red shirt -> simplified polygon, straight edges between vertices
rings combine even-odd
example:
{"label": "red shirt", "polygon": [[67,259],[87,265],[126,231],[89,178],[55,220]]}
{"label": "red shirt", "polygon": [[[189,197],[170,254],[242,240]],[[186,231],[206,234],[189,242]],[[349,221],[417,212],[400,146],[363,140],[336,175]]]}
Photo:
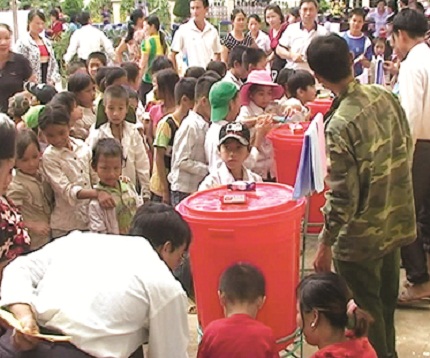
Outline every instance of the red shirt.
{"label": "red shirt", "polygon": [[51,26],[52,34],[55,35],[61,33],[63,30],[63,26],[61,22],[59,21],[55,21]]}
{"label": "red shirt", "polygon": [[343,342],[330,345],[320,350],[311,357],[314,358],[377,358],[377,355],[367,338],[363,337],[364,338],[353,338]]}
{"label": "red shirt", "polygon": [[279,358],[275,343],[275,338],[271,328],[245,314],[237,314],[227,318],[221,319],[211,322],[204,331],[202,342],[200,343],[197,358],[247,358],[251,357],[256,358]]}

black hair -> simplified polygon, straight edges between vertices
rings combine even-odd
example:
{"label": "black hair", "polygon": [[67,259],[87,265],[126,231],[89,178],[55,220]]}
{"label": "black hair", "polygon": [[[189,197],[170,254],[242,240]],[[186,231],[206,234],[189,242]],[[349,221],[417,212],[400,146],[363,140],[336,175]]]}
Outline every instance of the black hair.
{"label": "black hair", "polygon": [[196,1],[201,1],[203,5],[204,8],[208,8],[209,6],[209,0],[190,0],[190,3]]}
{"label": "black hair", "polygon": [[137,91],[132,88],[128,86],[126,88],[128,95],[129,99],[135,99],[139,101],[139,96]]}
{"label": "black hair", "polygon": [[130,22],[134,25],[136,25],[138,19],[144,18],[144,14],[142,10],[140,9],[135,9],[130,15]]}
{"label": "black hair", "polygon": [[205,69],[203,67],[197,66],[190,66],[192,67],[188,67],[184,75],[185,78],[193,78],[197,79],[201,77],[205,73]]}
{"label": "black hair", "polygon": [[261,17],[260,19],[259,15],[255,14],[251,14],[248,18],[249,19],[247,20],[252,19],[256,20],[260,25],[261,23]]}
{"label": "black hair", "polygon": [[87,66],[81,61],[74,61],[67,66],[67,74],[69,78],[72,74],[73,75],[82,68],[86,70],[84,71],[87,71]]}
{"label": "black hair", "polygon": [[99,88],[102,93],[104,93],[107,87],[113,85],[115,81],[123,77],[127,77],[127,72],[122,68],[118,66],[114,66],[116,67],[108,67],[108,69],[106,72],[104,77],[100,82]]}
{"label": "black hair", "polygon": [[90,21],[91,17],[90,13],[85,11],[84,11],[79,14],[78,22],[83,26],[88,25]]}
{"label": "black hair", "polygon": [[99,51],[95,51],[95,52],[90,53],[88,57],[86,62],[87,66],[88,66],[91,59],[98,59],[102,64],[102,66],[106,66],[107,64],[107,57],[105,53]]}
{"label": "black hair", "polygon": [[[300,313],[302,317],[302,321],[304,321],[304,313],[309,313],[316,310],[327,319],[331,326],[344,331],[348,324],[348,317],[347,310],[348,302],[353,298],[344,279],[340,276],[331,272],[327,273],[318,273],[309,275],[302,280],[297,289],[297,295],[300,307]],[[369,324],[373,321],[370,315],[358,308],[354,310],[355,325],[353,329],[355,337],[364,337],[367,333]]]}
{"label": "black hair", "polygon": [[76,97],[74,93],[69,91],[64,91],[56,94],[50,102],[51,106],[62,106],[66,108],[67,108],[68,112],[71,114],[77,104],[77,102]]}
{"label": "black hair", "polygon": [[276,79],[276,83],[282,86],[286,86],[288,82],[289,79],[295,71],[293,69],[283,68],[279,73]]}
{"label": "black hair", "polygon": [[50,16],[56,17],[54,18],[57,20],[59,20],[59,11],[55,9],[52,9],[50,12]]}
{"label": "black hair", "polygon": [[96,169],[99,160],[102,155],[108,157],[117,157],[121,158],[122,163],[124,161],[123,152],[121,144],[117,139],[113,138],[102,138],[97,141],[92,151],[92,156],[91,165],[94,170]]}
{"label": "black hair", "polygon": [[310,3],[314,4],[317,10],[319,9],[319,5],[317,1],[318,0],[301,0],[299,6],[299,8],[301,8],[303,4]]}
{"label": "black hair", "polygon": [[428,30],[428,24],[427,19],[424,14],[412,9],[403,9],[394,17],[393,24],[393,32],[397,34],[400,30],[405,31],[410,38],[414,39],[425,36],[425,35]]}
{"label": "black hair", "polygon": [[281,23],[283,23],[285,20],[285,18],[281,9],[279,5],[275,5],[271,4],[273,5],[268,5],[264,10],[264,17],[266,25],[268,25],[267,20],[266,22],[266,17],[267,11],[271,11],[270,10],[274,12],[278,15],[279,15]]}
{"label": "black hair", "polygon": [[425,14],[425,10],[424,6],[422,2],[417,1],[415,2],[408,7],[411,9],[413,9],[423,14]]}
{"label": "black hair", "polygon": [[0,28],[2,28],[6,29],[9,33],[10,34],[12,34],[12,30],[10,26],[9,25],[4,23],[0,23]]}
{"label": "black hair", "polygon": [[242,65],[242,61],[243,55],[247,48],[248,47],[241,45],[237,45],[239,46],[235,46],[229,53],[228,60],[228,67],[229,69],[234,68],[234,64],[237,62],[238,64]]}
{"label": "black hair", "polygon": [[378,0],[377,3],[378,4],[382,2],[382,4],[383,2],[385,7],[386,5],[386,0]]}
{"label": "black hair", "polygon": [[240,14],[244,15],[244,16],[246,20],[246,14],[243,9],[238,8],[234,8],[231,14],[230,19],[233,22],[235,20],[236,16]]}
{"label": "black hair", "polygon": [[200,77],[197,81],[195,89],[195,95],[194,97],[196,101],[204,97],[209,98],[209,93],[211,88],[213,84],[214,84],[219,81],[218,80],[212,77],[208,76],[204,76]]}
{"label": "black hair", "polygon": [[0,160],[11,159],[15,157],[16,134],[16,130],[15,123],[4,113],[0,113],[0,144],[1,142],[0,151]]}
{"label": "black hair", "polygon": [[111,69],[111,67],[105,66],[98,68],[94,80],[96,85],[99,89],[100,90],[102,86],[102,83],[104,83],[106,75]]}
{"label": "black hair", "polygon": [[64,106],[58,106],[46,105],[44,109],[41,112],[38,119],[38,125],[41,130],[45,130],[48,126],[53,125],[69,125],[70,121],[70,114]]}
{"label": "black hair", "polygon": [[306,53],[310,67],[315,73],[331,83],[338,83],[342,80],[352,75],[352,62],[349,48],[345,39],[335,34],[330,34],[328,35],[315,37],[311,42]]}
{"label": "black hair", "polygon": [[122,86],[118,85],[112,85],[108,87],[107,87],[105,91],[104,90],[103,103],[106,107],[106,101],[111,98],[116,99],[123,99],[126,103],[128,106],[129,98],[129,94],[126,88]]}
{"label": "black hair", "polygon": [[409,0],[400,0],[400,1],[404,6],[408,6],[409,4]]}
{"label": "black hair", "polygon": [[161,45],[163,49],[163,50],[164,55],[167,51],[167,45],[164,33],[161,31],[160,30],[160,22],[159,18],[155,15],[149,15],[151,16],[146,17],[144,21],[149,25],[152,26],[154,26],[159,35]]}
{"label": "black hair", "polygon": [[316,82],[314,77],[309,71],[303,70],[295,70],[289,78],[287,83],[287,87],[289,92],[292,97],[297,97],[297,92],[299,89],[306,90],[308,86],[314,86]]}
{"label": "black hair", "polygon": [[262,59],[267,58],[267,56],[265,52],[261,49],[260,48],[256,48],[248,47],[244,52],[242,56],[242,63],[245,69],[247,70],[249,69],[249,65],[257,65]]}
{"label": "black hair", "polygon": [[254,303],[259,298],[265,297],[266,293],[266,285],[264,276],[260,269],[259,269],[253,265],[245,263],[236,263],[225,270],[221,276],[219,284],[219,290],[224,296],[227,302],[232,303]]}
{"label": "black hair", "polygon": [[185,244],[187,250],[191,242],[192,233],[188,224],[176,210],[171,206],[166,204],[149,202],[139,207],[132,222],[129,234],[132,236],[140,236],[148,240],[151,245],[154,249],[161,247],[169,241],[175,250]]}
{"label": "black hair", "polygon": [[227,71],[227,67],[225,63],[221,61],[210,61],[208,65],[207,66],[206,70],[209,71],[211,70],[217,72],[222,78],[226,75]]}
{"label": "black hair", "polygon": [[40,146],[36,133],[31,129],[25,128],[18,131],[17,130],[16,141],[16,159],[20,159],[24,156],[25,152],[27,149],[31,144],[35,144],[38,151],[40,152]]}
{"label": "black hair", "polygon": [[355,16],[359,16],[363,18],[363,20],[365,19],[366,15],[363,9],[361,8],[354,8],[349,12],[348,17],[351,18],[355,15]]}
{"label": "black hair", "polygon": [[142,10],[140,9],[135,9],[130,15],[130,20],[127,27],[127,34],[124,40],[126,44],[127,43],[133,39],[135,31],[135,26],[139,18],[144,18],[144,14]]}
{"label": "black hair", "polygon": [[217,80],[217,81],[221,79],[221,76],[216,72],[212,70],[208,70],[210,71],[206,71],[203,76],[211,77]]}
{"label": "black hair", "polygon": [[300,11],[299,7],[293,7],[288,10],[288,14],[294,16],[296,18],[300,18]]}
{"label": "black hair", "polygon": [[28,23],[30,23],[35,17],[39,17],[43,22],[46,22],[46,17],[42,10],[36,9],[32,9],[28,14]]}
{"label": "black hair", "polygon": [[175,86],[179,81],[179,77],[177,73],[172,69],[165,69],[156,73],[156,78],[158,89],[158,94],[159,98],[163,98],[165,102],[166,99],[176,103],[174,100],[175,96],[174,95],[174,90]]}
{"label": "black hair", "polygon": [[151,69],[150,68],[151,75],[153,75],[162,70],[170,68],[170,69],[174,69],[173,63],[165,56],[160,55],[160,56],[155,57],[154,61],[152,62]]}
{"label": "black hair", "polygon": [[91,76],[87,73],[82,73],[78,72],[69,77],[67,89],[75,94],[84,90],[89,86],[94,83],[94,81]]}
{"label": "black hair", "polygon": [[127,78],[129,82],[135,82],[137,78],[139,75],[140,68],[139,67],[135,62],[124,62],[119,66],[122,68],[126,71],[127,75]]}
{"label": "black hair", "polygon": [[192,101],[194,101],[195,95],[195,89],[197,80],[194,78],[183,78],[179,80],[179,81],[175,86],[174,91],[175,101],[177,105],[179,105],[183,96],[184,96],[191,100]]}

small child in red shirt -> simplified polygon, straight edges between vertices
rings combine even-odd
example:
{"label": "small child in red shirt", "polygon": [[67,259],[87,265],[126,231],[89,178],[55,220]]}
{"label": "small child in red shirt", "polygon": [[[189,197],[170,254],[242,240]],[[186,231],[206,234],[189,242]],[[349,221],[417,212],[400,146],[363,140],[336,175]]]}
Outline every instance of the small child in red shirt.
{"label": "small child in red shirt", "polygon": [[[298,307],[297,323],[302,329],[307,343],[314,346],[318,346],[319,350],[310,358],[377,358],[377,354],[366,337],[369,324],[373,321],[370,315],[358,308],[353,300],[345,281],[337,274],[330,272],[313,274],[304,278],[297,289]],[[352,330],[346,330],[348,323],[352,323]]]}
{"label": "small child in red shirt", "polygon": [[225,318],[211,322],[206,328],[198,352],[198,358],[245,358],[249,357],[258,358],[279,358],[275,344],[275,339],[272,329],[255,319],[265,300],[265,280],[261,271],[252,265],[244,263],[237,263],[227,269],[221,276],[219,287],[220,302],[224,309]]}

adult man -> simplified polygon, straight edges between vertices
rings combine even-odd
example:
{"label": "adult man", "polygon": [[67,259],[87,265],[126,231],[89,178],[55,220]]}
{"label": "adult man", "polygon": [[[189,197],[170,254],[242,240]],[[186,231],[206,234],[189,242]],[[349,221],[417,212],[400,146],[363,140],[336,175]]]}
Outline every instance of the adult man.
{"label": "adult man", "polygon": [[191,233],[187,224],[175,210],[167,205],[150,203],[138,208],[129,236],[121,236],[74,232],[47,245],[38,251],[13,261],[5,270],[1,290],[1,307],[6,306],[21,322],[24,329],[33,332],[43,328],[71,336],[71,344],[61,344],[53,345],[35,341],[24,334],[16,333],[14,337],[15,345],[29,352],[18,353],[10,344],[10,331],[0,338],[0,357],[5,358],[60,358],[103,357],[128,357],[146,341],[149,345],[149,357],[187,357],[188,334],[187,313],[187,298],[180,284],[173,276],[171,271],[179,266],[191,240]]}
{"label": "adult man", "polygon": [[376,10],[368,15],[368,20],[373,20],[375,24],[375,31],[374,36],[378,38],[381,34],[381,30],[385,30],[385,28],[389,14],[386,8],[386,1],[384,0],[379,0],[377,4],[377,6]]}
{"label": "adult man", "polygon": [[64,60],[66,64],[70,62],[76,54],[80,60],[86,61],[92,52],[104,52],[109,59],[114,59],[115,53],[112,43],[103,32],[92,26],[90,14],[89,12],[82,12],[79,18],[79,22],[81,23],[82,27],[74,32],[71,37],[69,46],[65,55],[64,56]]}
{"label": "adult man", "polygon": [[275,52],[282,58],[287,60],[286,68],[310,70],[306,57],[306,51],[309,44],[314,37],[327,34],[327,30],[323,27],[317,24],[316,20],[318,13],[318,4],[316,0],[301,0],[300,5],[300,10],[301,22],[290,24],[281,37]]}
{"label": "adult man", "polygon": [[417,217],[417,240],[411,244],[402,248],[402,260],[407,274],[407,278],[411,285],[407,285],[399,297],[401,301],[410,301],[423,298],[430,297],[430,281],[423,244],[430,245],[430,224],[429,220],[430,212],[430,114],[430,49],[424,41],[425,34],[428,29],[427,19],[423,14],[411,9],[404,9],[394,18],[392,39],[395,51],[402,61],[399,70],[399,90],[401,102],[407,116],[415,145],[412,172],[414,187],[415,208]]}
{"label": "adult man", "polygon": [[169,57],[169,58],[177,69],[176,55],[181,52],[186,56],[186,60],[188,67],[197,66],[205,68],[211,60],[220,60],[221,47],[219,35],[217,31],[205,18],[208,10],[209,4],[208,0],[190,0],[190,7],[191,19],[186,23],[180,26],[174,36]]}
{"label": "adult man", "polygon": [[404,112],[395,96],[380,86],[359,84],[354,79],[352,71],[352,58],[345,40],[334,34],[314,39],[308,49],[307,54],[310,66],[319,81],[338,96],[326,118],[325,133],[329,165],[327,202],[324,208],[325,224],[319,238],[319,244],[314,264],[316,271],[331,271],[332,246],[336,271],[345,278],[357,303],[374,317],[374,322],[369,331],[369,338],[377,353],[379,358],[396,357],[395,344],[394,312],[396,306],[400,267],[400,247],[415,240],[416,231],[411,169],[413,145],[408,123]]}
{"label": "adult man", "polygon": [[[351,52],[354,56],[354,76],[361,76],[363,73],[363,68],[369,68],[373,53],[372,48],[372,43],[368,37],[363,34],[362,30],[365,18],[365,12],[360,8],[355,8],[349,14],[349,30],[343,33],[343,36],[346,41]],[[367,83],[368,81],[363,80],[362,83]]]}

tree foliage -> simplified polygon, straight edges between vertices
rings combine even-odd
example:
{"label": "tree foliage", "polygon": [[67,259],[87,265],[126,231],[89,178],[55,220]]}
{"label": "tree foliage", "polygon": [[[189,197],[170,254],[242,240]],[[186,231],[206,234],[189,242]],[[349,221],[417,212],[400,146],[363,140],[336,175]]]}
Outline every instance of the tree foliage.
{"label": "tree foliage", "polygon": [[173,14],[177,17],[183,19],[187,18],[191,15],[190,14],[189,0],[175,0],[175,6],[174,4]]}

